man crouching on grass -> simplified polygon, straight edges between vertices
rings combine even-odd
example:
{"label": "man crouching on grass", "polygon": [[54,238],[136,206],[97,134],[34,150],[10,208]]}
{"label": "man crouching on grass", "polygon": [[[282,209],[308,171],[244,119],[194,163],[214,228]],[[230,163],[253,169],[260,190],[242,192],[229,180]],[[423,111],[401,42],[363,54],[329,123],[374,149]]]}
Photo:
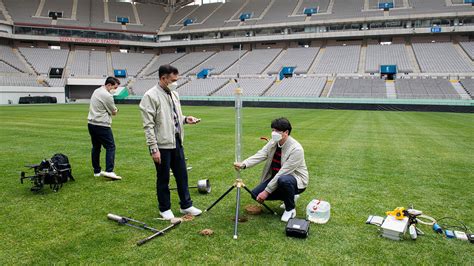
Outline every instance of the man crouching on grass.
{"label": "man crouching on grass", "polygon": [[252,167],[264,161],[266,161],[263,171],[260,184],[251,191],[256,195],[256,200],[262,203],[266,200],[283,200],[284,202],[281,207],[285,209],[283,214],[281,220],[285,222],[296,216],[295,201],[299,196],[307,187],[309,178],[304,156],[304,151],[300,143],[290,136],[292,129],[290,122],[285,118],[279,118],[271,121],[272,138],[263,148],[254,155],[241,162],[234,162],[234,168],[238,171]]}

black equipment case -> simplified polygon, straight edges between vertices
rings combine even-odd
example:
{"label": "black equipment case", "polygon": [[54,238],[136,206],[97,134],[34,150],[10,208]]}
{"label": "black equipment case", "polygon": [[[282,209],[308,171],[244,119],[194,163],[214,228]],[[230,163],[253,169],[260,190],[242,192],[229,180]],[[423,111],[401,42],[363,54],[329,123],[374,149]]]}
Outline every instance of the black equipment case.
{"label": "black equipment case", "polygon": [[301,238],[306,238],[309,234],[309,232],[310,222],[304,219],[292,218],[287,222],[286,229],[285,228],[286,234],[287,236]]}

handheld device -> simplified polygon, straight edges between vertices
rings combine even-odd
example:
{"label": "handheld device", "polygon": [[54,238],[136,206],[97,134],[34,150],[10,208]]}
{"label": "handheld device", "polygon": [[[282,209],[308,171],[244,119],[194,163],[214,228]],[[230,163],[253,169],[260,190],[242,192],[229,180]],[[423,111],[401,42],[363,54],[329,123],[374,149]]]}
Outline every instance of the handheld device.
{"label": "handheld device", "polygon": [[445,234],[447,238],[455,238],[454,232],[451,230],[445,230]]}
{"label": "handheld device", "polygon": [[459,231],[454,231],[454,234],[457,239],[463,240],[467,241],[468,239],[467,234],[465,232]]}

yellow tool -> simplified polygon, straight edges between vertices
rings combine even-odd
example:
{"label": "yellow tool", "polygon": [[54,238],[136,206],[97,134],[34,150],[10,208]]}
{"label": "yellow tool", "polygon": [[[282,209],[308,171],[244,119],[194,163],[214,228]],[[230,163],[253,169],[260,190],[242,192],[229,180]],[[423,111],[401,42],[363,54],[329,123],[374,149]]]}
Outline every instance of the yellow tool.
{"label": "yellow tool", "polygon": [[397,207],[392,211],[388,211],[387,210],[386,215],[390,215],[395,217],[398,220],[402,220],[406,217],[405,215],[406,211],[404,207]]}

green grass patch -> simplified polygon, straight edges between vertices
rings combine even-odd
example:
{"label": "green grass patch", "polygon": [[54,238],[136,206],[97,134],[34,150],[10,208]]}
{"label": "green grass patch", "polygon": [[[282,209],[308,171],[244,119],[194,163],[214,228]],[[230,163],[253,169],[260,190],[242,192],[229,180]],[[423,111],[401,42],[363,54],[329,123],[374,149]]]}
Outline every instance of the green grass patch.
{"label": "green grass patch", "polygon": [[[286,237],[280,217],[266,213],[259,216],[249,216],[249,222],[239,224],[239,240],[232,240],[235,205],[235,192],[231,193],[210,211],[190,222],[185,223],[139,248],[134,244],[151,233],[116,224],[105,217],[110,212],[141,220],[156,228],[164,228],[168,224],[154,219],[158,214],[155,186],[155,170],[146,146],[138,105],[122,105],[113,123],[113,130],[117,148],[115,171],[125,179],[115,182],[93,177],[90,159],[90,139],[87,129],[88,105],[47,105],[43,106],[0,106],[0,174],[1,178],[0,203],[0,232],[2,243],[0,250],[0,264],[114,264],[118,263],[189,264],[376,264],[474,264],[472,244],[454,239],[445,239],[426,226],[419,227],[427,234],[415,241],[407,240],[399,242],[380,238],[376,227],[364,224],[369,214],[384,215],[385,211],[410,204],[436,218],[449,216],[460,219],[473,229],[474,185],[474,118],[473,114],[405,112],[345,111],[294,109],[243,108],[243,158],[250,156],[264,145],[260,137],[270,135],[270,121],[284,115],[292,122],[294,136],[303,145],[310,174],[310,184],[297,203],[297,217],[304,217],[306,204],[313,198],[323,198],[332,204],[331,220],[325,225],[311,224],[310,238],[303,240]],[[185,150],[190,170],[190,184],[194,185],[199,179],[211,179],[212,193],[204,196],[191,188],[191,195],[195,206],[204,209],[212,203],[234,183],[235,175],[232,165],[234,158],[234,109],[222,107],[186,107],[182,111],[203,119],[200,124],[186,127]],[[57,194],[46,187],[40,195],[29,191],[31,184],[19,184],[19,172],[26,169],[23,165],[36,163],[58,152],[66,154],[70,160],[76,182],[67,182]],[[262,165],[242,172],[244,182],[251,188],[258,184]],[[178,215],[179,208],[177,192],[172,192],[172,210]],[[206,227],[215,231],[212,237],[203,237],[197,233]],[[253,202],[244,191],[241,200],[242,207]],[[281,213],[278,202],[267,202],[269,206]]]}

